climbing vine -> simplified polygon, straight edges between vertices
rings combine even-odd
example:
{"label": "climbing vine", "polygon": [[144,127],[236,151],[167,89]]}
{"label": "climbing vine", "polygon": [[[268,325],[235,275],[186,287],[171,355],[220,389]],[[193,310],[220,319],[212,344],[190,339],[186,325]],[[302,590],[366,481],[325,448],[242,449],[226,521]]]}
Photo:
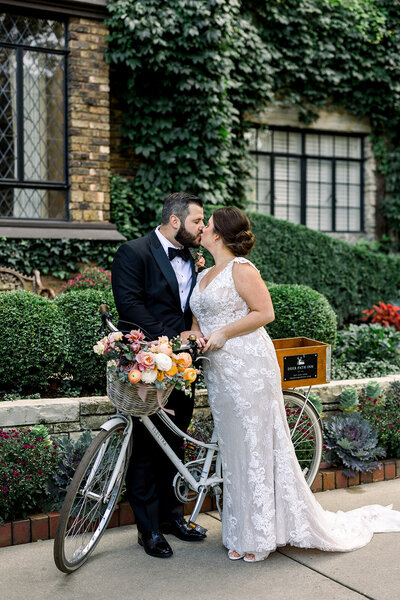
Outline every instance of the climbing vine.
{"label": "climbing vine", "polygon": [[361,118],[369,117],[374,136],[375,146],[384,183],[380,205],[393,240],[400,240],[400,133],[398,127],[400,116],[400,26],[400,0],[237,0],[162,0],[108,0],[109,45],[107,59],[119,73],[120,92],[125,102],[123,132],[127,145],[133,147],[140,162],[133,184],[134,198],[159,203],[167,190],[189,190],[200,195],[207,202],[245,204],[251,164],[245,139],[246,114],[274,102],[283,102],[298,107],[300,120],[311,123],[322,107],[340,107]]}

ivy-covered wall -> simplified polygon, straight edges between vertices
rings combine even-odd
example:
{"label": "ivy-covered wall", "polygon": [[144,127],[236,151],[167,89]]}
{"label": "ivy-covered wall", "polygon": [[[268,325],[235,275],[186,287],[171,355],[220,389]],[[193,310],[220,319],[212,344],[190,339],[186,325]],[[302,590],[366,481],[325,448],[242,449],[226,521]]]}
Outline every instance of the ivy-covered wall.
{"label": "ivy-covered wall", "polygon": [[313,122],[321,108],[338,107],[360,118],[368,118],[372,126],[374,148],[382,178],[379,201],[386,228],[394,244],[398,243],[400,228],[400,133],[397,125],[400,117],[399,0],[245,0],[206,0],[200,3],[188,0],[115,0],[108,0],[109,46],[106,59],[119,70],[120,93],[124,101],[123,137],[141,162],[136,171],[134,186],[135,199],[151,200],[156,206],[167,191],[182,189],[197,193],[207,202],[237,204],[244,204],[251,167],[245,137],[247,111],[259,111],[270,103],[284,102],[297,107],[301,122]]}

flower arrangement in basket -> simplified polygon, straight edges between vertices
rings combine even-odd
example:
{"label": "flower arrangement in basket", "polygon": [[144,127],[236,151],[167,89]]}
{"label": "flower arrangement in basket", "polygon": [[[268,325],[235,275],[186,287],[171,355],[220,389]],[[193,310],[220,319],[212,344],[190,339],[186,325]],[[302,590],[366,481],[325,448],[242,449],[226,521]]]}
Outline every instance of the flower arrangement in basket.
{"label": "flower arrangement in basket", "polygon": [[174,387],[183,390],[186,394],[190,394],[192,384],[200,371],[193,367],[191,354],[187,352],[176,353],[180,350],[181,342],[180,337],[169,340],[166,336],[160,337],[155,341],[149,342],[144,340],[144,334],[139,330],[133,330],[128,334],[114,332],[98,341],[93,348],[94,352],[100,355],[107,355],[107,394],[119,410],[138,416],[152,414],[165,405],[169,395]]}

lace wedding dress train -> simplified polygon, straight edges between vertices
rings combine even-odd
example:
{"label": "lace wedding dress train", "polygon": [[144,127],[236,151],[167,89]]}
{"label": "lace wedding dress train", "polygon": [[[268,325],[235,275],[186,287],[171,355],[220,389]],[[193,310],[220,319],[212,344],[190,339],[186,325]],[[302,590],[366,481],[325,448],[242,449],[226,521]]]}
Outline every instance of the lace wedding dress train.
{"label": "lace wedding dress train", "polygon": [[[222,527],[224,545],[230,550],[235,550],[239,553],[268,553],[285,544],[307,548],[317,548],[327,551],[351,551],[366,545],[375,532],[400,531],[400,512],[377,504],[350,511],[333,513],[322,508],[307,485],[296,458],[287,423],[281,387],[281,376],[273,344],[263,327],[251,333],[228,340],[220,350],[209,352],[203,365],[210,403],[221,451],[224,478]],[[234,259],[200,292],[199,285],[206,271],[200,273],[190,301],[191,308],[205,336],[229,323],[244,317],[250,310],[235,288],[232,272],[234,262],[251,262],[244,258],[239,257]]]}

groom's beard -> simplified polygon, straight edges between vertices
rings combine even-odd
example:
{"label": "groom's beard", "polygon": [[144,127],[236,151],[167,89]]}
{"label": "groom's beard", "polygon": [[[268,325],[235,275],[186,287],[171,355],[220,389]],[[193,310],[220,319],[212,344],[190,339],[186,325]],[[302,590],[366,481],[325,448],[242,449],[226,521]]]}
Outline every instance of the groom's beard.
{"label": "groom's beard", "polygon": [[192,234],[186,230],[183,224],[181,224],[179,229],[174,239],[183,246],[190,248],[195,248],[199,247],[200,243],[200,233],[197,237]]}

